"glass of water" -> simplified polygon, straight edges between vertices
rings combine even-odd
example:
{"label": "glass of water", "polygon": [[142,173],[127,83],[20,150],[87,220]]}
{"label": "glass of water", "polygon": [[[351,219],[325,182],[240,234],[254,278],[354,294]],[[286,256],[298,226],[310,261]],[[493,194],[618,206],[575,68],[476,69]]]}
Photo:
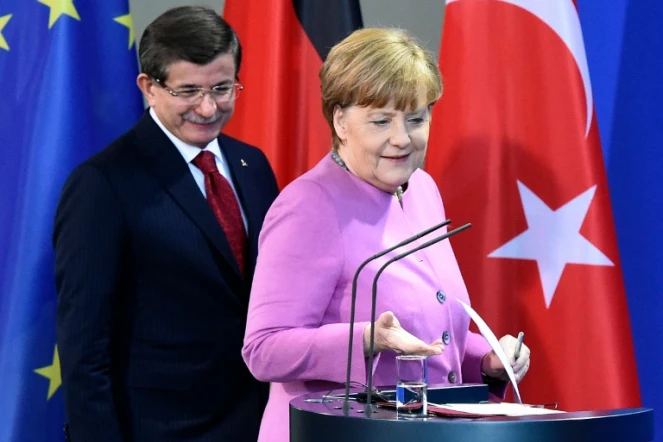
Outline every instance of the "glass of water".
{"label": "glass of water", "polygon": [[427,417],[427,356],[405,355],[396,356],[396,365],[397,377],[396,390],[397,410],[399,415],[410,417]]}

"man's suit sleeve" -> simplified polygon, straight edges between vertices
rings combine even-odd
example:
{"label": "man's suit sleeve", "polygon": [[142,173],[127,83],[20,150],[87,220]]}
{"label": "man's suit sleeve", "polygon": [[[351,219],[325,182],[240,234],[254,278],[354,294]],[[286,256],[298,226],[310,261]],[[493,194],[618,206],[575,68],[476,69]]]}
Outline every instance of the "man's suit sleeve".
{"label": "man's suit sleeve", "polygon": [[56,215],[53,241],[55,253],[55,272],[58,295],[57,318],[57,332],[66,412],[72,442],[121,442],[123,438],[111,391],[111,370],[110,345],[114,312],[117,311],[117,295],[124,236],[124,222],[117,198],[107,178],[94,166],[82,165],[73,172],[64,187]]}

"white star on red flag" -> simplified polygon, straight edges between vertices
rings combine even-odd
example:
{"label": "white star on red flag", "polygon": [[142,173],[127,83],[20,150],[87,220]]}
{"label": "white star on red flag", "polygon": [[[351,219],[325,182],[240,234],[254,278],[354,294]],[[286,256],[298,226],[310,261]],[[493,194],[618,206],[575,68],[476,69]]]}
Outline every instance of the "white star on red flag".
{"label": "white star on red flag", "polygon": [[533,192],[518,180],[518,187],[528,229],[490,253],[487,257],[532,260],[536,261],[543,291],[546,307],[550,306],[564,269],[567,264],[578,264],[608,266],[614,266],[613,262],[593,244],[579,233],[596,191],[596,186],[591,187],[556,210],[552,209]]}

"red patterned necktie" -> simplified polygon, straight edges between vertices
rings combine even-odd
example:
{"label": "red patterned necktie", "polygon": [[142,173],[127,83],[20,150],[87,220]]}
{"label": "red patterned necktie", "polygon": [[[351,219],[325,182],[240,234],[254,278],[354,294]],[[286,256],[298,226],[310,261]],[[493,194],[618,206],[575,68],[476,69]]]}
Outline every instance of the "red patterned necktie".
{"label": "red patterned necktie", "polygon": [[191,162],[203,172],[207,200],[226,235],[230,245],[233,254],[239,266],[242,275],[245,275],[245,265],[246,235],[239,205],[234,192],[228,180],[221,175],[217,168],[214,156],[214,154],[208,151],[203,151]]}

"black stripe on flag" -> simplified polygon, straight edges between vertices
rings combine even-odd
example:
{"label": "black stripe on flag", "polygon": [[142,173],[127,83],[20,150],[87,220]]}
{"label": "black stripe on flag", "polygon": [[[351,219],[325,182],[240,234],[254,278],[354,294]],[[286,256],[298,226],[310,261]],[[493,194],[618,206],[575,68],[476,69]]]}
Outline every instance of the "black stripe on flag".
{"label": "black stripe on flag", "polygon": [[322,60],[324,61],[332,47],[355,30],[363,26],[359,0],[292,0],[297,17]]}

